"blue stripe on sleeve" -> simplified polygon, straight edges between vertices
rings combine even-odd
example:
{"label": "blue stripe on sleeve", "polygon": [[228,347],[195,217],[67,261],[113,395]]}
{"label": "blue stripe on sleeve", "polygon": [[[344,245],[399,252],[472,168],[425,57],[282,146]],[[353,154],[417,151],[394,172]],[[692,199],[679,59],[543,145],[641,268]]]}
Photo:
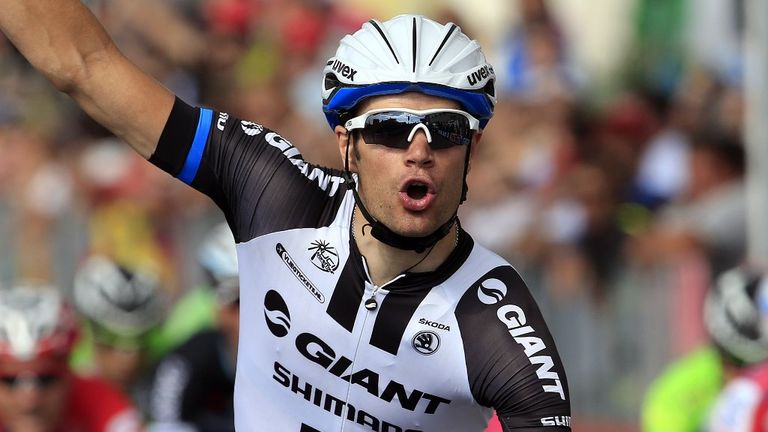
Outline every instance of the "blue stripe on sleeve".
{"label": "blue stripe on sleeve", "polygon": [[191,184],[197,174],[205,148],[210,130],[213,111],[209,109],[201,108],[200,113],[199,120],[196,132],[194,138],[183,167],[178,178],[188,184]]}

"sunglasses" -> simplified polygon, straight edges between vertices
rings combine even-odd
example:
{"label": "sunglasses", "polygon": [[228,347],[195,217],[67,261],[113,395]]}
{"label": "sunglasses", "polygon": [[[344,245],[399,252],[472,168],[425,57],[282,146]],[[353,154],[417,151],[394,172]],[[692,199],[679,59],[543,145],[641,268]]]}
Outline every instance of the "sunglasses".
{"label": "sunglasses", "polygon": [[136,335],[123,335],[108,329],[94,322],[89,322],[92,337],[94,342],[101,347],[116,349],[127,351],[142,351],[149,343],[149,334],[145,333]]}
{"label": "sunglasses", "polygon": [[0,384],[1,384],[12,389],[27,385],[33,385],[34,387],[43,389],[48,388],[60,382],[63,377],[63,374],[57,373],[42,373],[38,374],[26,373],[15,375],[0,375]]}
{"label": "sunglasses", "polygon": [[344,127],[349,131],[360,129],[365,143],[383,145],[391,148],[404,149],[408,148],[418,128],[422,128],[432,149],[444,149],[456,146],[466,146],[470,144],[475,132],[479,130],[479,120],[466,112],[454,109],[443,109],[413,110],[401,108],[383,108],[369,111],[346,122]]}

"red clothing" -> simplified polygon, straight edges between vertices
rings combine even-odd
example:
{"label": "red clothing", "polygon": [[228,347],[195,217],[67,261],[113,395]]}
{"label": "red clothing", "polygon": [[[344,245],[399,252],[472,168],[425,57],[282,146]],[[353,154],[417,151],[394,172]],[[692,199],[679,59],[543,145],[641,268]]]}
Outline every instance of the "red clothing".
{"label": "red clothing", "polygon": [[762,363],[750,368],[728,384],[718,397],[711,414],[708,430],[712,432],[768,432],[768,363]]}
{"label": "red clothing", "polygon": [[502,428],[497,417],[495,413],[494,413],[485,432],[501,432]]}
{"label": "red clothing", "polygon": [[[136,432],[142,430],[141,419],[128,398],[100,379],[71,376],[71,388],[68,398],[68,404],[65,409],[63,418],[56,430],[60,432]],[[0,432],[5,432],[5,428],[0,425]]]}
{"label": "red clothing", "polygon": [[92,378],[74,377],[66,419],[61,432],[78,430],[98,432],[137,431],[141,430],[140,417],[127,397],[114,389],[108,384],[100,379]]}

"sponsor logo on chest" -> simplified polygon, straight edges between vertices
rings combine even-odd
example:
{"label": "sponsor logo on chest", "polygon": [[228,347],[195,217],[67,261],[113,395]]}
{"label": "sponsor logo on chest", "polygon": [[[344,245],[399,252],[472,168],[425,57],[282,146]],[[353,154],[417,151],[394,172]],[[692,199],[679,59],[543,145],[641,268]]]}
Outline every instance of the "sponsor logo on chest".
{"label": "sponsor logo on chest", "polygon": [[412,338],[412,345],[417,352],[424,355],[430,355],[435,353],[438,349],[441,343],[440,338],[434,331],[420,331]]}
{"label": "sponsor logo on chest", "polygon": [[339,257],[335,248],[328,242],[321,239],[313,241],[308,249],[312,254],[310,258],[313,265],[322,271],[333,274],[339,265]]}
{"label": "sponsor logo on chest", "polygon": [[[368,393],[387,403],[397,403],[402,409],[427,414],[435,414],[440,407],[450,404],[452,400],[414,388],[409,389],[406,385],[394,379],[385,378],[391,373],[380,373],[370,368],[360,367],[354,360],[343,355],[327,341],[314,333],[305,331],[296,334],[293,344],[297,354],[310,362],[323,368],[327,373],[326,377],[331,376],[363,389]],[[291,315],[287,303],[277,291],[271,289],[265,296],[264,301],[265,319],[267,327],[274,336],[282,339],[291,333]],[[306,396],[311,400],[321,401],[334,399],[346,407],[347,403],[342,399],[329,396],[316,386],[312,386],[299,376],[279,362],[275,362],[273,379],[298,394]],[[439,343],[432,341],[424,345],[436,348]]]}
{"label": "sponsor logo on chest", "polygon": [[295,277],[319,303],[325,303],[325,296],[306,275],[281,243],[276,243],[276,250],[277,254]]}

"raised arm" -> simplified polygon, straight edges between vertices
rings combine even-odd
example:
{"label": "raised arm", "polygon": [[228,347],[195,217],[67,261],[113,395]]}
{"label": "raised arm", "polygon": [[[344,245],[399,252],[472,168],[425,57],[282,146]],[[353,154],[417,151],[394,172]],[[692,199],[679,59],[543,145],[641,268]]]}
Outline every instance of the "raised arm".
{"label": "raised arm", "polygon": [[119,51],[95,16],[78,0],[4,0],[0,12],[0,28],[23,55],[37,69],[59,90],[70,95],[88,115],[125,141],[147,159],[153,153],[174,102],[174,95],[153,78],[139,69]]}

